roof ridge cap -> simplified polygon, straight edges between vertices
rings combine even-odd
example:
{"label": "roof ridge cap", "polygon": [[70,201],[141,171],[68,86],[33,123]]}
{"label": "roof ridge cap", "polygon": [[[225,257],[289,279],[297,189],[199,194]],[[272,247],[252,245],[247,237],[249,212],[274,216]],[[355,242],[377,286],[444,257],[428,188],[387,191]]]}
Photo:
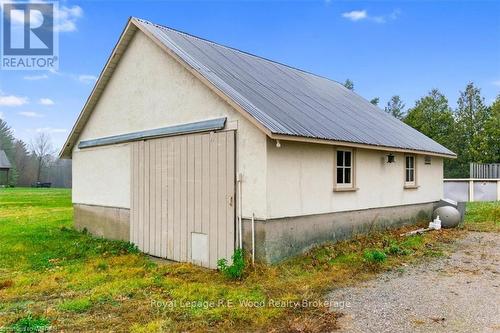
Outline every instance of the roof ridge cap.
{"label": "roof ridge cap", "polygon": [[187,32],[170,27],[143,19],[135,17],[132,18],[139,21],[143,23],[150,24],[157,27],[162,29],[166,29],[193,38],[221,47],[249,56],[265,61],[269,62],[275,65],[279,65],[298,72],[313,76],[314,77],[332,82],[341,86],[345,86],[338,81],[328,77],[321,75],[299,68],[290,65],[258,55],[233,47],[216,42]]}

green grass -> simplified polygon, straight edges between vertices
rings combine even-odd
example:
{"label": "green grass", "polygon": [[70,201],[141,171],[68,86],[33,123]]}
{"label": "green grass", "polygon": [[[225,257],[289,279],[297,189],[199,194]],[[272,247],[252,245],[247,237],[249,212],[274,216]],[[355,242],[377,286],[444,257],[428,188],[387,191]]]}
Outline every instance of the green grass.
{"label": "green grass", "polygon": [[77,298],[79,299],[75,299],[62,302],[57,308],[62,311],[66,311],[70,312],[81,313],[85,312],[91,308],[92,307],[92,303],[90,299],[88,298]]}
{"label": "green grass", "polygon": [[[25,317],[21,318],[17,321],[5,329],[6,332],[17,332],[21,333],[32,332],[48,332],[50,328],[50,322],[47,318],[41,317],[33,317],[30,313]],[[0,333],[2,330],[0,327]]]}
{"label": "green grass", "polygon": [[364,252],[363,256],[366,261],[370,263],[378,264],[386,261],[387,257],[386,253],[382,250],[378,249],[368,249]]}
{"label": "green grass", "polygon": [[[325,315],[326,308],[255,307],[245,306],[249,302],[260,304],[275,300],[287,301],[320,300],[328,290],[371,277],[379,271],[393,269],[423,257],[441,255],[447,251],[447,244],[464,232],[460,230],[445,230],[412,237],[399,237],[400,233],[412,227],[317,247],[303,255],[273,266],[259,264],[246,269],[241,280],[232,281],[218,272],[186,264],[155,264],[129,243],[99,239],[72,229],[71,191],[59,189],[0,189],[0,331],[38,325],[42,328],[50,326],[57,331],[118,331],[146,332],[219,330],[228,331],[255,330],[314,331],[331,330],[335,325],[335,315]],[[498,225],[483,221],[495,221],[498,205],[474,205],[469,206],[467,225],[484,226]],[[386,257],[375,265],[364,257],[365,253],[375,254],[376,258]]]}
{"label": "green grass", "polygon": [[494,202],[474,202],[468,203],[466,207],[465,226],[466,230],[477,231],[493,231],[500,232],[500,201],[496,201]]}

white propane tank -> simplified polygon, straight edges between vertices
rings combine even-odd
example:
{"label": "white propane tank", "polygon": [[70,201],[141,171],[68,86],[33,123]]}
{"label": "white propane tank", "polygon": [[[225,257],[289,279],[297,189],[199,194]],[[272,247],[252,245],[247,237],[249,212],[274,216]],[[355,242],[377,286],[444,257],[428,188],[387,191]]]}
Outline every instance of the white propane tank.
{"label": "white propane tank", "polygon": [[441,223],[442,228],[450,228],[457,227],[460,221],[461,217],[459,211],[453,207],[449,206],[442,206],[444,207],[440,207],[435,210],[433,216],[436,216],[435,217],[439,216]]}

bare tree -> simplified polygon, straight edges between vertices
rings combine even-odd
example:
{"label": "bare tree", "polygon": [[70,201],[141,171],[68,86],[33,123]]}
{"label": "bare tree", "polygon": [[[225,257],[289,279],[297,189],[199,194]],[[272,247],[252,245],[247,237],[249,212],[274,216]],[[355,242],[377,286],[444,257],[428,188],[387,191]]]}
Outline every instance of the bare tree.
{"label": "bare tree", "polygon": [[31,143],[31,148],[32,154],[36,157],[37,163],[37,179],[36,177],[37,182],[40,182],[42,171],[52,159],[53,155],[55,151],[52,145],[50,135],[44,132],[40,132]]}

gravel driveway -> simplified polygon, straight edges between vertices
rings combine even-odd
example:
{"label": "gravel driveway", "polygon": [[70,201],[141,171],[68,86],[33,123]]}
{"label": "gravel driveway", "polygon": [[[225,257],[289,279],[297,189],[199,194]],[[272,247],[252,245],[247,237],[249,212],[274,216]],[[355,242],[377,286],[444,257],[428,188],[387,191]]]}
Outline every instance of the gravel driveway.
{"label": "gravel driveway", "polygon": [[403,271],[385,273],[375,279],[354,287],[337,289],[328,296],[331,301],[344,302],[350,307],[335,310],[345,314],[339,320],[340,332],[500,332],[500,233],[469,233],[466,237],[456,242],[452,254],[448,257],[434,260],[414,266],[405,267]]}

